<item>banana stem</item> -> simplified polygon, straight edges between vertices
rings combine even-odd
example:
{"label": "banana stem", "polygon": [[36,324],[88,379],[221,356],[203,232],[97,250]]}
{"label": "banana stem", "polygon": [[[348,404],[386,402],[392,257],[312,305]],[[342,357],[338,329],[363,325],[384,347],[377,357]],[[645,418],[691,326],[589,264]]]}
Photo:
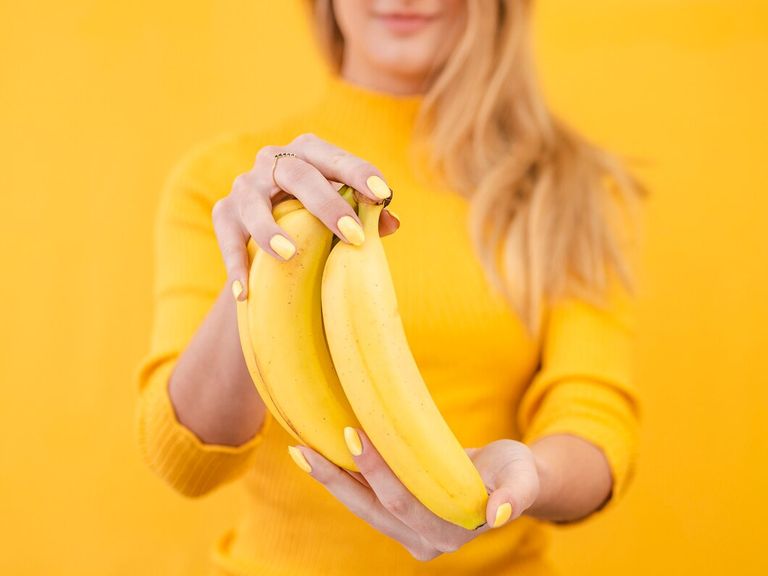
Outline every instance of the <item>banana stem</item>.
{"label": "banana stem", "polygon": [[358,204],[354,194],[354,189],[346,184],[340,188],[338,192],[342,197],[353,209],[357,210],[357,206]]}
{"label": "banana stem", "polygon": [[385,204],[370,204],[361,202],[358,206],[358,211],[366,238],[371,237],[379,237],[379,219]]}

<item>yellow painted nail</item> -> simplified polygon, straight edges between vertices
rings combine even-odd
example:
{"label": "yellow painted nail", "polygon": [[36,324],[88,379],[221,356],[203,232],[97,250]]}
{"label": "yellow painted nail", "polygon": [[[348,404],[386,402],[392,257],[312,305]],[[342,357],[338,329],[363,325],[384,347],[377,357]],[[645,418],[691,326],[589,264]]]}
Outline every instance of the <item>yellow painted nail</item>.
{"label": "yellow painted nail", "polygon": [[241,295],[243,291],[243,287],[241,282],[239,281],[241,280],[234,280],[231,287],[233,295],[235,299],[235,300],[239,300],[239,296]]}
{"label": "yellow painted nail", "polygon": [[493,528],[497,528],[501,526],[507,522],[511,516],[512,512],[512,508],[510,503],[506,502],[501,505],[497,508],[496,514],[493,526]]}
{"label": "yellow painted nail", "polygon": [[372,175],[367,179],[366,183],[368,187],[373,193],[377,197],[381,199],[388,199],[391,195],[391,191],[383,179],[376,175]]}
{"label": "yellow painted nail", "polygon": [[354,245],[359,246],[364,242],[364,233],[360,225],[349,215],[345,215],[338,219],[337,226],[347,240]]}
{"label": "yellow painted nail", "polygon": [[344,427],[344,435],[345,441],[349,450],[353,456],[360,456],[363,450],[361,441],[359,436],[355,429],[351,427]]}
{"label": "yellow painted nail", "polygon": [[271,238],[269,242],[270,247],[284,259],[287,260],[291,258],[295,254],[296,250],[295,246],[285,237],[279,234],[274,234]]}
{"label": "yellow painted nail", "polygon": [[296,465],[302,470],[307,473],[311,473],[312,469],[310,465],[302,453],[299,449],[293,446],[288,446],[288,452],[290,456]]}

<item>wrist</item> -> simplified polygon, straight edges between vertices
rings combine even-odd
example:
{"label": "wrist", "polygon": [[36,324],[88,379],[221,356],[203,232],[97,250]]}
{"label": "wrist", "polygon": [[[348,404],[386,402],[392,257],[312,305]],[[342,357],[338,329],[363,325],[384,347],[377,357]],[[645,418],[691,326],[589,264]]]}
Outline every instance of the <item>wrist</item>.
{"label": "wrist", "polygon": [[530,447],[534,460],[539,480],[539,493],[533,505],[528,508],[525,513],[530,516],[548,520],[553,511],[558,509],[559,496],[562,492],[563,482],[563,476],[561,468],[552,458],[552,452],[538,442],[534,442]]}

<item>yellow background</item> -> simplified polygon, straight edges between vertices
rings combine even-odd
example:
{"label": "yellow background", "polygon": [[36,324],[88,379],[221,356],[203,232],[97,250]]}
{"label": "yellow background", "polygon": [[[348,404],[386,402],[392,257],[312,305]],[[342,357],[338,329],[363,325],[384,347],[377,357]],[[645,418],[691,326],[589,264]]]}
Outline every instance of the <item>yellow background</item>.
{"label": "yellow background", "polygon": [[[234,486],[201,501],[187,501],[171,492],[143,466],[134,444],[132,371],[147,345],[151,314],[152,217],[163,178],[180,155],[198,141],[229,129],[257,129],[272,115],[299,111],[320,93],[323,78],[297,3],[233,0],[183,2],[78,0],[74,2],[0,2],[0,191],[2,266],[0,305],[0,574],[201,574],[212,538],[236,516],[241,492]],[[648,210],[639,373],[646,401],[641,465],[633,488],[621,506],[596,520],[558,532],[552,553],[569,574],[768,574],[764,542],[768,479],[768,238],[768,141],[768,10],[763,0],[540,0],[536,28],[542,80],[554,108],[600,142],[634,158],[655,194]]]}

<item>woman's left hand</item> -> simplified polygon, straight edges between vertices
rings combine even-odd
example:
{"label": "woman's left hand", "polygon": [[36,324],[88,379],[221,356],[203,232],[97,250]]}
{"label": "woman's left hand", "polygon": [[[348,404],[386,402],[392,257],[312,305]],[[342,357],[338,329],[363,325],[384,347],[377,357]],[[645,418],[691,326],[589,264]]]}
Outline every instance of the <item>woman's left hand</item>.
{"label": "woman's left hand", "polygon": [[384,534],[398,541],[416,558],[423,561],[430,560],[446,552],[454,551],[481,534],[518,517],[536,501],[540,491],[539,474],[533,454],[526,444],[512,440],[499,440],[480,448],[466,449],[479,472],[489,493],[486,511],[486,524],[476,530],[468,530],[440,518],[430,511],[411,494],[395,475],[362,431],[356,431],[361,441],[362,453],[354,458],[360,473],[350,472],[338,467],[310,448],[303,446],[294,448],[302,453],[311,468],[310,474],[356,515]]}

